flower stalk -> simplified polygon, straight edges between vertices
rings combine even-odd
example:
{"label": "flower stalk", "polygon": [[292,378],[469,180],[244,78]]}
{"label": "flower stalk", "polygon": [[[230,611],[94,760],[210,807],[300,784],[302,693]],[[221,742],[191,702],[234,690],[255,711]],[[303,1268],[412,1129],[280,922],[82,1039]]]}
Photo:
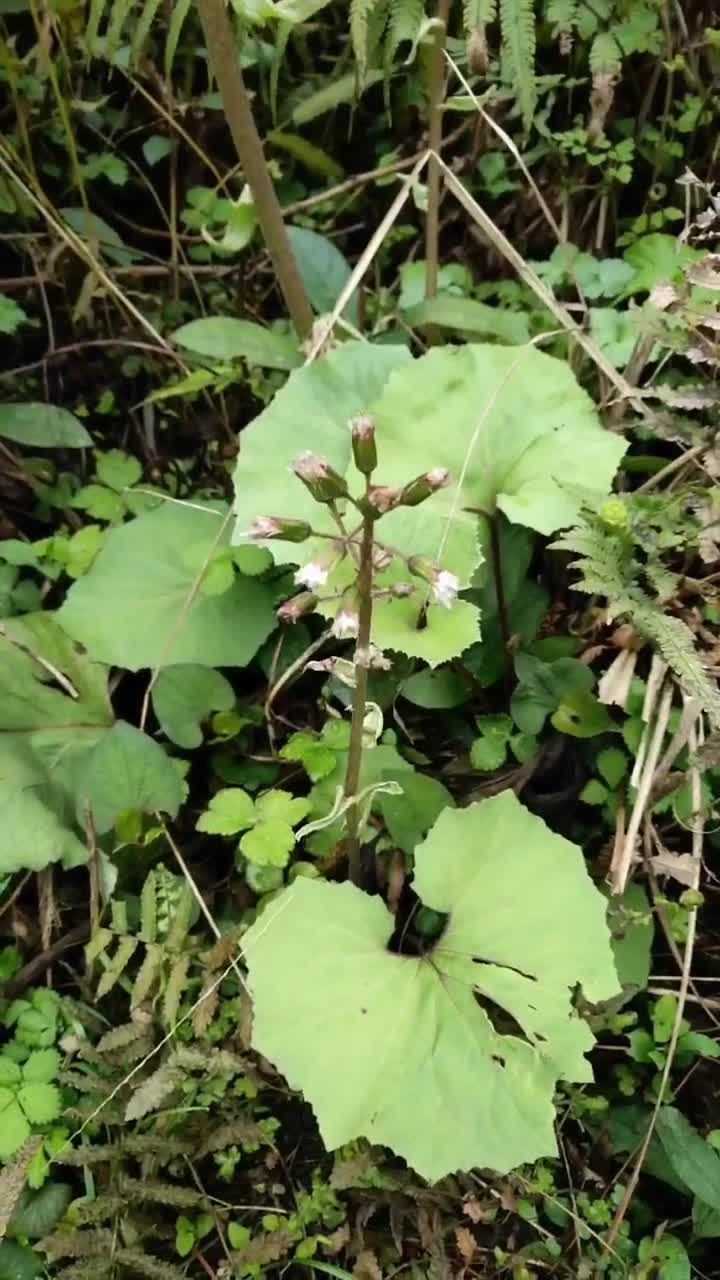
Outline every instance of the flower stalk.
{"label": "flower stalk", "polygon": [[363,520],[359,570],[356,583],[358,602],[358,632],[355,651],[355,686],[353,695],[351,729],[344,792],[345,798],[354,800],[347,812],[347,830],[346,839],[349,877],[352,883],[362,886],[362,866],[359,834],[360,810],[356,799],[359,789],[363,747],[363,733],[367,699],[368,673],[370,662],[370,643],[372,620],[373,557],[374,541],[374,517],[368,513]]}

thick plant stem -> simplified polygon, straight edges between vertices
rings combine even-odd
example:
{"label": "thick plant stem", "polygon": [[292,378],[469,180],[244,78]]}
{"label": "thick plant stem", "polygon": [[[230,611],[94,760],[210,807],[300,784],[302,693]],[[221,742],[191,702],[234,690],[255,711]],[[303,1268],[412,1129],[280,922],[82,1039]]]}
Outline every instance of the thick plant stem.
{"label": "thick plant stem", "polygon": [[509,673],[511,632],[503,579],[501,544],[498,517],[496,513],[488,516],[492,570],[498,611],[498,616],[503,645],[505,673]]}
{"label": "thick plant stem", "polygon": [[[357,581],[357,589],[359,598],[358,621],[358,632],[355,654],[355,686],[353,699],[350,741],[344,791],[346,799],[357,797],[359,787],[363,746],[363,735],[367,693],[370,642],[372,615],[372,595],[374,519],[366,514],[363,523],[359,571]],[[359,835],[360,815],[356,799],[347,810],[347,848],[349,879],[358,886],[362,879]]]}
{"label": "thick plant stem", "polygon": [[[435,37],[435,41],[430,57],[428,85],[429,109],[429,121],[428,144],[431,151],[439,154],[442,145],[443,95],[445,80],[444,55],[450,0],[438,0],[436,18],[439,25]],[[428,161],[428,183],[425,237],[426,255],[426,298],[434,298],[437,294],[439,259],[439,213],[441,178],[440,166],[434,154]]]}
{"label": "thick plant stem", "polygon": [[279,202],[270,176],[244,82],[232,26],[223,0],[198,0],[198,7],[211,64],[219,89],[224,111],[246,179],[251,191],[259,223],[279,285],[298,336],[303,339],[311,334],[313,323],[313,314],[285,227]]}

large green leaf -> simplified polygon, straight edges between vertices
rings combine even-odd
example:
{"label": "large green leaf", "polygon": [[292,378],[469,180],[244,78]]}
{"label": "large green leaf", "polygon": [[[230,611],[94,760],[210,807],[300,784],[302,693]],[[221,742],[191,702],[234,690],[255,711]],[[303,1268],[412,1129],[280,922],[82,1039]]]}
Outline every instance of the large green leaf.
{"label": "large green leaf", "polygon": [[7,872],[24,868],[39,869],[61,858],[71,866],[85,860],[88,852],[76,826],[72,775],[76,765],[87,757],[113,723],[105,670],[81,655],[48,612],[4,620],[0,625],[0,808],[4,817],[0,829],[0,871]]}
{"label": "large green leaf", "polygon": [[[91,657],[132,670],[192,662],[207,666],[241,666],[248,663],[275,625],[271,588],[256,578],[238,576],[231,587],[219,595],[205,595],[197,589],[198,572],[212,549],[226,509],[220,504],[209,504],[206,511],[187,505],[168,503],[110,531],[90,571],[72,586],[58,616],[64,628],[85,647]],[[229,540],[224,533],[217,546],[223,547]]]}
{"label": "large green leaf", "polygon": [[190,749],[200,746],[203,739],[201,724],[214,711],[227,711],[234,705],[235,699],[234,691],[228,680],[218,671],[195,664],[169,667],[160,672],[152,691],[153,709],[164,732],[172,741],[185,748]]}
{"label": "large green leaf", "polygon": [[158,810],[175,817],[184,797],[183,784],[178,770],[160,745],[145,733],[125,722],[119,721],[104,736],[78,774],[75,789],[78,820],[88,809],[92,814],[95,830],[101,834],[109,830],[121,814],[130,811],[152,812]]}
{"label": "large green leaf", "polygon": [[[445,466],[453,482],[420,506],[392,510],[379,525],[379,537],[404,554],[430,557],[468,586],[482,557],[482,543],[487,537],[487,520],[476,513],[503,511],[508,518],[548,534],[572,521],[578,510],[577,497],[565,486],[570,458],[582,460],[582,485],[605,494],[626,444],[600,428],[592,401],[576,382],[567,365],[532,348],[520,350],[478,345],[434,350],[415,362],[402,350],[349,343],[319,363],[295,372],[267,410],[244,431],[236,478],[236,539],[241,540],[256,515],[293,515],[309,519],[322,533],[333,530],[329,515],[314,502],[287,468],[302,446],[324,456],[357,487],[360,481],[350,464],[349,417],[361,411],[371,412],[376,422],[379,458],[377,482],[392,486],[404,484],[421,472]],[[426,593],[418,592],[411,599],[383,599],[376,604],[372,636],[378,645],[420,657],[435,665],[457,654],[479,638],[476,607],[465,600],[448,610],[433,604],[425,614]],[[397,558],[381,580],[383,586],[408,577],[404,564]],[[297,562],[299,547],[274,542],[272,553]],[[312,556],[312,544],[302,547],[303,559]],[[342,574],[331,587],[343,586]]]}
{"label": "large green leaf", "polygon": [[[351,275],[351,267],[339,249],[329,238],[307,228],[290,226],[287,231],[303,282],[313,308],[320,313],[330,312]],[[349,301],[344,314],[354,325],[358,324],[358,296],[354,294]]]}
{"label": "large green leaf", "polygon": [[83,425],[72,413],[61,407],[39,403],[4,404],[0,413],[0,435],[20,444],[42,448],[54,447],[73,448],[92,446],[92,438]]}
{"label": "large green leaf", "polygon": [[445,810],[415,855],[415,889],[426,906],[449,916],[441,937],[424,956],[399,955],[387,949],[396,922],[381,900],[350,886],[301,878],[270,904],[243,942],[254,1001],[254,1045],[284,1071],[291,1085],[303,1090],[315,1109],[326,1145],[331,1149],[360,1136],[391,1146],[427,1179],[437,1179],[457,1169],[487,1166],[502,1171],[556,1151],[552,1098],[556,1078],[587,1082],[592,1074],[585,1055],[594,1042],[589,1027],[573,1011],[572,992],[578,982],[591,1002],[610,998],[618,989],[605,919],[605,901],[589,880],[580,849],[552,833],[508,791],[464,810]]}
{"label": "large green leaf", "polygon": [[720,1158],[715,1150],[706,1142],[677,1108],[665,1106],[658,1113],[656,1134],[673,1172],[695,1196],[715,1211],[720,1211]]}
{"label": "large green leaf", "polygon": [[[576,381],[568,365],[531,347],[522,350],[479,344],[435,349],[392,377],[381,400],[372,407],[377,423],[383,482],[393,484],[406,476],[410,449],[418,471],[444,465],[461,485],[459,498],[453,486],[441,494],[444,519],[468,506],[493,514],[499,508],[512,521],[548,534],[571,523],[578,511],[578,498],[564,486],[576,480],[569,468],[574,458],[583,473],[576,478],[596,493],[606,493],[627,444],[601,428],[592,400]],[[430,502],[417,510],[425,516],[431,508]],[[405,513],[397,512],[387,518],[389,523]],[[391,441],[389,469],[385,462]]]}
{"label": "large green leaf", "polygon": [[[293,373],[268,407],[242,431],[241,450],[235,474],[235,541],[241,542],[253,519],[260,515],[293,515],[317,523],[323,511],[289,469],[294,459],[306,448],[325,457],[343,474],[350,466],[351,446],[348,420],[367,409],[378,399],[391,372],[411,360],[406,348],[349,342],[315,363]],[[280,541],[269,546],[275,555],[280,547],[285,558],[298,559],[298,547]]]}
{"label": "large green leaf", "polygon": [[190,351],[209,358],[226,361],[242,357],[252,364],[264,367],[287,370],[298,367],[302,362],[296,340],[288,334],[282,334],[253,322],[234,317],[212,316],[192,321],[177,329],[172,336],[177,343]]}

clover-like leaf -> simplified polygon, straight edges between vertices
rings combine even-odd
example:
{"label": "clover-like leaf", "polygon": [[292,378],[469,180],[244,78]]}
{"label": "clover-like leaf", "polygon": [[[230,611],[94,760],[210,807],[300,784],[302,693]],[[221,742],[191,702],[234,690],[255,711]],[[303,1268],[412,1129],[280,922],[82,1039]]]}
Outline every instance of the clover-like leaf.
{"label": "clover-like leaf", "polygon": [[44,1083],[28,1083],[22,1085],[17,1094],[17,1099],[28,1120],[34,1124],[45,1124],[57,1119],[61,1111],[61,1099],[59,1089],[55,1085]]}
{"label": "clover-like leaf", "polygon": [[31,1133],[30,1124],[17,1100],[15,1091],[0,1086],[0,1159],[6,1159],[13,1155],[23,1144]]}
{"label": "clover-like leaf", "polygon": [[289,823],[276,818],[258,822],[258,823],[241,838],[239,846],[241,853],[251,862],[259,865],[281,867],[286,866],[295,843],[295,836]]}
{"label": "clover-like leaf", "polygon": [[396,923],[380,898],[367,895],[354,886],[300,878],[269,906],[243,940],[254,1003],[254,1043],[313,1104],[326,1145],[332,1149],[360,1136],[390,1146],[426,1178],[435,1180],[459,1168],[485,1166],[501,1171],[555,1152],[553,1093],[557,1078],[583,1082],[592,1078],[586,1055],[594,1040],[588,1026],[573,1010],[572,993],[578,983],[589,1001],[609,999],[618,989],[605,916],[605,901],[588,877],[581,851],[524,809],[512,792],[506,791],[479,805],[444,811],[415,855],[415,888],[424,905],[448,917],[442,934],[425,955],[401,955],[387,949]]}
{"label": "clover-like leaf", "polygon": [[212,797],[208,808],[199,818],[196,826],[198,831],[228,836],[233,835],[252,826],[256,822],[255,805],[251,797],[242,788],[223,788]]}
{"label": "clover-like leaf", "polygon": [[274,789],[257,798],[256,807],[256,813],[258,818],[264,821],[275,820],[281,821],[292,827],[298,824],[308,813],[310,809],[310,803],[308,799],[303,797],[294,798],[289,792]]}
{"label": "clover-like leaf", "polygon": [[57,1076],[60,1065],[60,1056],[57,1050],[50,1048],[33,1051],[27,1059],[22,1069],[23,1082],[45,1084],[52,1082]]}
{"label": "clover-like leaf", "polygon": [[21,1067],[12,1059],[3,1053],[0,1057],[0,1088],[8,1087],[12,1087],[20,1084],[22,1077]]}

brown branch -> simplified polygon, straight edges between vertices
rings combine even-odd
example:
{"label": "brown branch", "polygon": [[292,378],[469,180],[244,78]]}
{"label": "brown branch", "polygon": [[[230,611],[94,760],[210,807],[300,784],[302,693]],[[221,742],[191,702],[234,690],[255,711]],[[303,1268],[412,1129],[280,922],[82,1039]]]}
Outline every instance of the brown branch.
{"label": "brown branch", "polygon": [[281,208],[268,169],[261,140],[256,127],[244,81],[232,26],[223,0],[198,0],[198,9],[204,31],[209,57],[218,85],[225,114],[246,179],[251,191],[258,219],[293,325],[301,339],[309,337],[313,326],[313,314],[283,220]]}
{"label": "brown branch", "polygon": [[[428,143],[430,151],[438,154],[442,146],[443,102],[445,75],[444,50],[450,6],[450,0],[438,0],[436,16],[438,27],[432,52],[429,73],[429,124]],[[435,155],[431,155],[428,167],[428,186],[425,243],[426,253],[426,298],[436,297],[439,265],[439,215],[441,172]]]}

